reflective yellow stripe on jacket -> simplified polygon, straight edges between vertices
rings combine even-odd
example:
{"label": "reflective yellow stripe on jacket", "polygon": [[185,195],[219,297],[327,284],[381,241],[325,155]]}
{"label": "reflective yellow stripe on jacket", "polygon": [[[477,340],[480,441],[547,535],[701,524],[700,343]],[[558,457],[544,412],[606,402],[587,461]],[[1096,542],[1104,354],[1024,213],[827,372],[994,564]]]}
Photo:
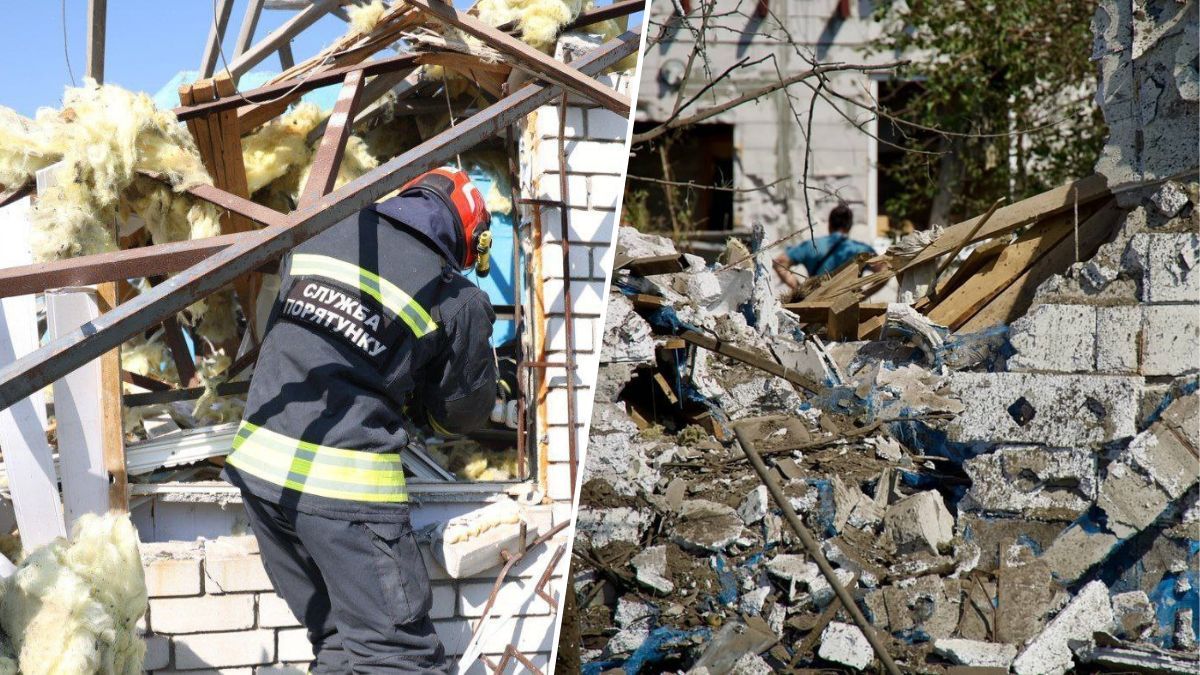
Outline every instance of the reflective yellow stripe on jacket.
{"label": "reflective yellow stripe on jacket", "polygon": [[332,448],[294,439],[247,422],[243,420],[233,442],[234,451],[227,459],[227,463],[244,472],[266,481],[304,493],[329,498],[369,502],[406,502],[408,498],[400,453],[379,453]]}
{"label": "reflective yellow stripe on jacket", "polygon": [[324,277],[363,291],[375,299],[405,322],[417,337],[422,337],[437,329],[437,325],[426,310],[410,296],[392,283],[361,267],[332,257],[313,254],[294,254],[291,261],[290,272],[293,276],[311,275]]}

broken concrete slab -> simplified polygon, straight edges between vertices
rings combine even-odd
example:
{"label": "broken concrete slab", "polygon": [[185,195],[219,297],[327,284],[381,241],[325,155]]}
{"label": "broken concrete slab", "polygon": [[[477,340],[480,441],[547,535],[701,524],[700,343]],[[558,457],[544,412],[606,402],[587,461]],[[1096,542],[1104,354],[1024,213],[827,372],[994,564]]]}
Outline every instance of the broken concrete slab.
{"label": "broken concrete slab", "polygon": [[1017,514],[1032,518],[1072,520],[1089,508],[1097,493],[1097,464],[1095,454],[1086,449],[1023,446],[1001,446],[992,452],[964,461],[963,468],[973,483],[958,508],[988,513]]}
{"label": "broken concrete slab", "polygon": [[768,491],[765,485],[759,485],[748,493],[738,508],[737,513],[746,525],[752,525],[762,520],[767,515],[769,504]]}
{"label": "broken concrete slab", "polygon": [[997,585],[994,615],[996,640],[1011,644],[1022,644],[1040,632],[1048,617],[1067,602],[1068,596],[1053,580],[1052,567],[1043,559],[1032,559],[1033,553],[1026,548],[1014,554],[1015,559],[1003,560],[1004,564],[996,573]]}
{"label": "broken concrete slab", "polygon": [[615,542],[637,543],[653,518],[653,513],[648,509],[625,507],[618,507],[599,509],[581,506],[578,513],[576,525],[576,536],[582,543],[601,548]]}
{"label": "broken concrete slab", "polygon": [[1103,582],[1093,581],[1084,586],[1065,608],[1049,623],[1044,631],[1030,642],[1013,663],[1013,670],[1019,675],[1063,675],[1073,666],[1073,648],[1091,641],[1093,632],[1110,630],[1115,622],[1107,586]]}
{"label": "broken concrete slab", "polygon": [[1032,443],[1055,447],[1081,447],[1133,436],[1136,432],[1136,414],[1143,381],[1136,377],[1099,375],[1062,375],[1019,373],[960,373],[951,373],[949,379],[950,389],[964,404],[965,410],[949,423],[946,429],[949,441],[964,443]]}
{"label": "broken concrete slab", "polygon": [[1010,342],[1016,353],[1008,359],[1008,368],[1013,371],[1041,371],[1074,373],[1091,371],[1095,367],[1097,338],[1097,307],[1080,305],[1042,304],[1010,325]]}
{"label": "broken concrete slab", "polygon": [[607,308],[603,344],[603,359],[608,362],[625,362],[648,365],[654,364],[655,344],[650,325],[635,311],[632,303],[624,294],[617,292],[610,292]]}
{"label": "broken concrete slab", "polygon": [[957,665],[981,667],[997,667],[1007,670],[1017,655],[1017,647],[1010,644],[951,638],[937,639],[933,642],[934,651]]}
{"label": "broken concrete slab", "polygon": [[874,659],[874,655],[871,645],[860,629],[854,625],[834,621],[830,623],[823,631],[820,638],[820,645],[818,649],[818,656],[824,660],[843,665],[859,671],[866,669]]}
{"label": "broken concrete slab", "polygon": [[1136,641],[1142,639],[1154,625],[1156,620],[1154,608],[1145,592],[1138,590],[1113,595],[1111,599],[1116,627],[1117,635],[1126,639]]}
{"label": "broken concrete slab", "polygon": [[723,504],[701,499],[683,501],[678,515],[679,519],[672,532],[672,540],[686,549],[719,552],[737,540],[741,535],[743,523],[735,510]]}
{"label": "broken concrete slab", "polygon": [[663,594],[669,594],[675,589],[674,583],[669,579],[667,563],[667,545],[660,545],[646,548],[631,559],[630,564],[635,569],[637,581],[649,588]]}
{"label": "broken concrete slab", "polygon": [[695,664],[694,669],[704,668],[713,675],[725,675],[731,672],[735,664],[746,654],[758,654],[768,649],[780,639],[762,618],[749,616],[746,621],[734,620],[727,623],[720,628]]}
{"label": "broken concrete slab", "polygon": [[947,509],[941,496],[938,492],[930,490],[914,494],[899,501],[888,507],[883,518],[883,538],[902,553],[906,553],[924,550],[934,554],[952,541],[954,534],[954,519]]}
{"label": "broken concrete slab", "polygon": [[1101,484],[1096,504],[1107,516],[1106,524],[1109,530],[1123,540],[1150,526],[1166,508],[1170,502],[1170,496],[1156,483],[1127,464],[1113,461],[1108,467],[1107,474]]}
{"label": "broken concrete slab", "polygon": [[959,623],[962,609],[962,593],[960,580],[954,579],[943,579],[933,573],[912,579],[906,579],[868,594],[864,600],[874,616],[875,623],[894,635],[899,635],[917,641],[951,637]]}

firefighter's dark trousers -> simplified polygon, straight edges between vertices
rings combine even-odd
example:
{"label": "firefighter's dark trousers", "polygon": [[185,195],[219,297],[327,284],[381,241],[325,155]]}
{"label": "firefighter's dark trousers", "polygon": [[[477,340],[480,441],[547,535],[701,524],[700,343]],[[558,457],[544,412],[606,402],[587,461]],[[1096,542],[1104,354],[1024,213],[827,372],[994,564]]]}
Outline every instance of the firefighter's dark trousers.
{"label": "firefighter's dark trousers", "polygon": [[244,504],[268,574],[275,589],[306,628],[316,658],[311,667],[312,674],[450,673],[444,650],[430,618],[431,590],[428,576],[410,524],[353,522],[311,515],[262,500],[243,492]]}

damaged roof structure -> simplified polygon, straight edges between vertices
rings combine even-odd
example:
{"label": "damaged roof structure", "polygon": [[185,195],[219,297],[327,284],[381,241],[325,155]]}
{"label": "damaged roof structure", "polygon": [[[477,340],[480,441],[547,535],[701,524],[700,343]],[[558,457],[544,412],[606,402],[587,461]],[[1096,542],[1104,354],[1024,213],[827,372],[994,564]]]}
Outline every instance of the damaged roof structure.
{"label": "damaged roof structure", "polygon": [[[929,672],[933,673],[1200,672],[1196,635],[1200,628],[1200,380],[1200,166],[1197,2],[1100,1],[1093,21],[1100,104],[1110,133],[1094,176],[989,212],[807,282],[798,302],[779,303],[771,287],[771,251],[750,251],[733,239],[716,265],[680,251],[666,238],[621,228],[572,560],[575,603],[564,623],[559,657],[577,654],[583,673]],[[897,274],[910,301],[873,305],[870,294]]]}
{"label": "damaged roof structure", "polygon": [[[157,108],[149,97],[103,83],[105,2],[93,0],[87,84],[67,91],[63,106],[28,119],[0,108],[0,220],[9,242],[0,255],[0,449],[3,453],[5,558],[0,672],[120,672],[243,669],[230,672],[299,672],[312,655],[303,629],[272,590],[232,487],[215,480],[231,442],[277,283],[276,260],[290,249],[432,168],[457,163],[484,187],[498,242],[487,289],[500,318],[493,337],[517,383],[492,428],[469,438],[443,438],[416,427],[403,459],[433,582],[435,627],[464,672],[545,668],[555,627],[582,424],[575,419],[595,356],[605,275],[620,174],[624,169],[631,78],[641,34],[624,23],[644,3],[630,0],[597,7],[578,2],[483,0],[467,11],[436,1],[372,2],[250,0],[233,52],[222,52],[234,2],[218,0],[198,78],[181,86],[174,110]],[[329,13],[346,19],[346,34],[297,63],[290,40]],[[279,28],[255,40],[260,13],[274,9],[292,12]],[[277,56],[283,68],[259,87],[246,86],[250,71]],[[304,98],[324,86],[338,92],[330,111]],[[549,435],[561,436],[562,451],[550,452]]]}

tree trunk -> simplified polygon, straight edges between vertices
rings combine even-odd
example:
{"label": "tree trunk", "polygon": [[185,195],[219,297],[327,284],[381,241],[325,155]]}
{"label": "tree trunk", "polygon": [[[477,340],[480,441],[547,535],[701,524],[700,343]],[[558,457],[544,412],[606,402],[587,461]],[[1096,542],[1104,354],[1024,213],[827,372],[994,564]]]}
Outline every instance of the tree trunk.
{"label": "tree trunk", "polygon": [[939,150],[943,153],[940,160],[937,189],[931,205],[929,220],[929,226],[947,226],[961,181],[963,171],[962,154],[963,139],[956,137],[951,138],[943,136],[939,144]]}

